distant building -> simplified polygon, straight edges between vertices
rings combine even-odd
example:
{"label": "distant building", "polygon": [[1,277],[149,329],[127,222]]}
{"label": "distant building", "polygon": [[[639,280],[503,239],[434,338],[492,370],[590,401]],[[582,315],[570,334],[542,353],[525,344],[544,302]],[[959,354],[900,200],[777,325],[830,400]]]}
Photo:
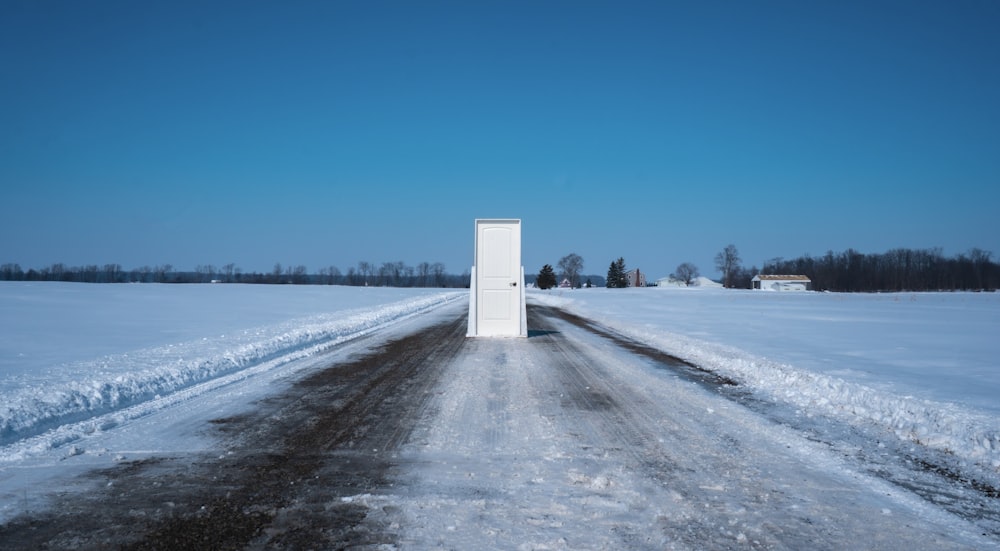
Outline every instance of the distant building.
{"label": "distant building", "polygon": [[561,288],[572,288],[572,284],[568,278],[564,278],[559,284],[558,286]]}
{"label": "distant building", "polygon": [[804,275],[768,275],[758,274],[752,278],[752,288],[756,290],[795,291],[804,291],[811,290],[811,279]]}
{"label": "distant building", "polygon": [[646,281],[646,277],[644,273],[641,273],[639,269],[634,269],[626,272],[625,276],[626,280],[626,287],[644,287],[647,285]]}
{"label": "distant building", "polygon": [[664,277],[658,279],[654,282],[654,286],[660,287],[677,286],[684,286],[684,283],[677,279],[673,277]]}

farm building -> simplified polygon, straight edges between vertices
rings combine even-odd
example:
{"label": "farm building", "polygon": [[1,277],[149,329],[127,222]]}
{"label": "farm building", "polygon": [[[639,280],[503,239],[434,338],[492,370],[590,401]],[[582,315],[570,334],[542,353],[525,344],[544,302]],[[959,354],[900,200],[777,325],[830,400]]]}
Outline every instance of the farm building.
{"label": "farm building", "polygon": [[626,272],[625,277],[627,283],[627,287],[645,287],[647,284],[645,273],[641,273],[639,269],[634,269]]}
{"label": "farm building", "polygon": [[805,291],[811,289],[811,282],[810,278],[804,275],[764,275],[760,274],[752,277],[752,288],[759,290],[792,291]]}

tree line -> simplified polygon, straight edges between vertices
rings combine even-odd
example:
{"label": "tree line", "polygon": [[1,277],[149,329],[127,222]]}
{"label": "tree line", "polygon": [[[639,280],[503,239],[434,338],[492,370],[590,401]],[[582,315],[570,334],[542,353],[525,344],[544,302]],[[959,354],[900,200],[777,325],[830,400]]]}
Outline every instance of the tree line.
{"label": "tree line", "polygon": [[867,254],[851,249],[838,253],[829,251],[822,257],[803,256],[792,260],[776,258],[766,262],[760,272],[764,274],[800,274],[808,276],[812,281],[813,289],[843,292],[969,290],[995,290],[1000,288],[1000,265],[992,261],[992,253],[977,248],[952,257],[945,257],[940,248],[922,249],[898,248],[883,253]]}
{"label": "tree line", "polygon": [[851,249],[838,253],[831,251],[820,257],[804,256],[790,260],[776,258],[766,262],[760,270],[755,266],[747,269],[742,266],[738,251],[731,243],[715,257],[716,267],[723,276],[722,283],[729,288],[751,288],[754,275],[804,275],[810,278],[813,290],[843,292],[957,291],[994,291],[1000,288],[1000,265],[992,261],[992,253],[976,248],[953,257],[945,257],[940,248],[920,249],[899,248],[882,253],[867,254]]}
{"label": "tree line", "polygon": [[458,275],[446,273],[445,264],[424,262],[412,267],[402,262],[375,263],[362,261],[343,272],[332,265],[310,273],[304,265],[286,266],[276,263],[271,271],[265,273],[244,271],[232,263],[220,266],[199,264],[193,271],[176,270],[169,264],[142,266],[127,271],[118,264],[71,266],[59,263],[39,269],[24,270],[16,263],[0,264],[0,281],[51,281],[97,283],[212,283],[283,284],[308,284],[360,286],[429,287],[465,288],[469,286],[471,276],[468,272]]}
{"label": "tree line", "polygon": [[[762,268],[744,268],[736,246],[729,244],[715,258],[715,267],[722,275],[723,286],[730,288],[752,288],[752,277],[761,274],[793,274],[809,276],[814,290],[849,292],[965,290],[997,290],[1000,286],[1000,265],[993,261],[991,252],[976,248],[953,257],[945,257],[940,248],[922,249],[894,249],[884,253],[867,254],[851,249],[838,253],[831,251],[820,257],[803,256],[792,260],[776,258],[766,262]],[[194,271],[179,271],[169,264],[146,266],[125,270],[118,264],[71,266],[59,263],[44,268],[24,270],[16,263],[0,264],[0,281],[53,281],[99,283],[204,283],[295,284],[368,286],[467,288],[470,282],[470,273],[449,274],[441,262],[422,262],[413,267],[399,261],[378,263],[361,261],[344,272],[332,265],[310,273],[304,265],[284,266],[277,262],[269,273],[244,272],[234,264],[197,266]],[[575,288],[594,285],[613,287],[626,287],[624,258],[612,261],[606,279],[596,275],[583,277],[583,258],[571,253],[558,261],[559,277]],[[528,282],[542,288],[556,287],[560,282],[552,265],[546,264],[535,278],[528,276]],[[697,267],[688,262],[680,264],[673,276],[689,285],[699,276]]]}
{"label": "tree line", "polygon": [[[1000,288],[1000,264],[993,261],[991,252],[976,248],[952,257],[945,257],[940,248],[920,249],[899,248],[882,253],[866,254],[850,249],[840,253],[829,251],[822,257],[803,256],[792,260],[776,258],[766,262],[760,270],[756,266],[744,267],[737,246],[729,244],[715,256],[715,267],[722,276],[723,287],[750,289],[755,275],[804,275],[810,278],[813,290],[843,292],[960,291],[994,291]],[[569,280],[573,287],[578,287],[584,259],[572,253],[561,260],[559,266],[563,281]],[[624,259],[620,257],[610,263],[604,284],[609,288],[622,288],[630,286]],[[690,286],[699,275],[698,268],[689,261],[678,266],[672,278]],[[557,274],[551,265],[545,264],[536,278],[536,286],[543,289],[558,286]]]}

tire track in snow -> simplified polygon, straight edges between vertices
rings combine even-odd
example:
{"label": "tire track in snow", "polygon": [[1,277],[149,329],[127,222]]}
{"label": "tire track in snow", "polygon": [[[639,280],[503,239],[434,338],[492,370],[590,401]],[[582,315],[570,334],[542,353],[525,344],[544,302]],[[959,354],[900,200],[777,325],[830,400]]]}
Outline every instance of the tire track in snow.
{"label": "tire track in snow", "polygon": [[652,358],[616,340],[570,324],[548,309],[529,306],[529,339],[473,339],[447,371],[436,401],[438,415],[419,424],[414,434],[419,436],[402,448],[392,491],[371,503],[389,502],[399,507],[400,541],[410,547],[478,548],[695,549],[837,549],[860,542],[868,549],[967,549],[983,542],[970,526],[853,468],[822,446],[720,395],[719,389],[733,385],[686,365],[677,374],[665,370]]}
{"label": "tire track in snow", "polygon": [[849,426],[837,421],[801,414],[786,407],[764,400],[740,388],[735,381],[633,340],[595,322],[555,307],[536,307],[535,311],[549,317],[561,320],[611,341],[624,348],[649,359],[654,365],[667,370],[683,380],[691,382],[762,414],[773,422],[794,428],[810,440],[827,447],[830,452],[853,458],[859,468],[908,492],[912,492],[928,502],[982,526],[983,532],[1000,537],[1000,499],[997,488],[992,482],[981,480],[964,469],[961,462],[936,450],[915,448],[873,428]]}

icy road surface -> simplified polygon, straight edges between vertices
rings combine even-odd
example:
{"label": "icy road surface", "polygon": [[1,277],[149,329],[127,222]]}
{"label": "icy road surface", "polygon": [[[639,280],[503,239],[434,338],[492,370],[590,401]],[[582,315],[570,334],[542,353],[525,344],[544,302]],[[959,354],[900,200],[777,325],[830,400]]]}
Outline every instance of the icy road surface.
{"label": "icy road surface", "polygon": [[[155,454],[86,476],[44,510],[16,518],[0,528],[3,548],[337,548],[354,546],[387,549],[985,549],[1000,546],[997,497],[930,469],[933,458],[911,457],[897,444],[756,400],[730,381],[681,363],[551,307],[529,305],[529,339],[466,339],[463,304],[452,304],[428,314],[410,335],[400,331],[333,354],[273,394],[198,429],[215,436],[186,453]],[[192,401],[219,399],[208,394]]]}
{"label": "icy road surface", "polygon": [[358,497],[373,507],[399,507],[400,543],[418,548],[637,549],[941,549],[991,547],[998,542],[979,537],[982,531],[844,460],[842,455],[733,401],[725,380],[665,368],[658,358],[644,357],[554,316],[554,310],[536,307],[529,312],[529,340],[471,339],[447,370],[428,419],[420,424],[399,454],[398,485],[385,495]]}

